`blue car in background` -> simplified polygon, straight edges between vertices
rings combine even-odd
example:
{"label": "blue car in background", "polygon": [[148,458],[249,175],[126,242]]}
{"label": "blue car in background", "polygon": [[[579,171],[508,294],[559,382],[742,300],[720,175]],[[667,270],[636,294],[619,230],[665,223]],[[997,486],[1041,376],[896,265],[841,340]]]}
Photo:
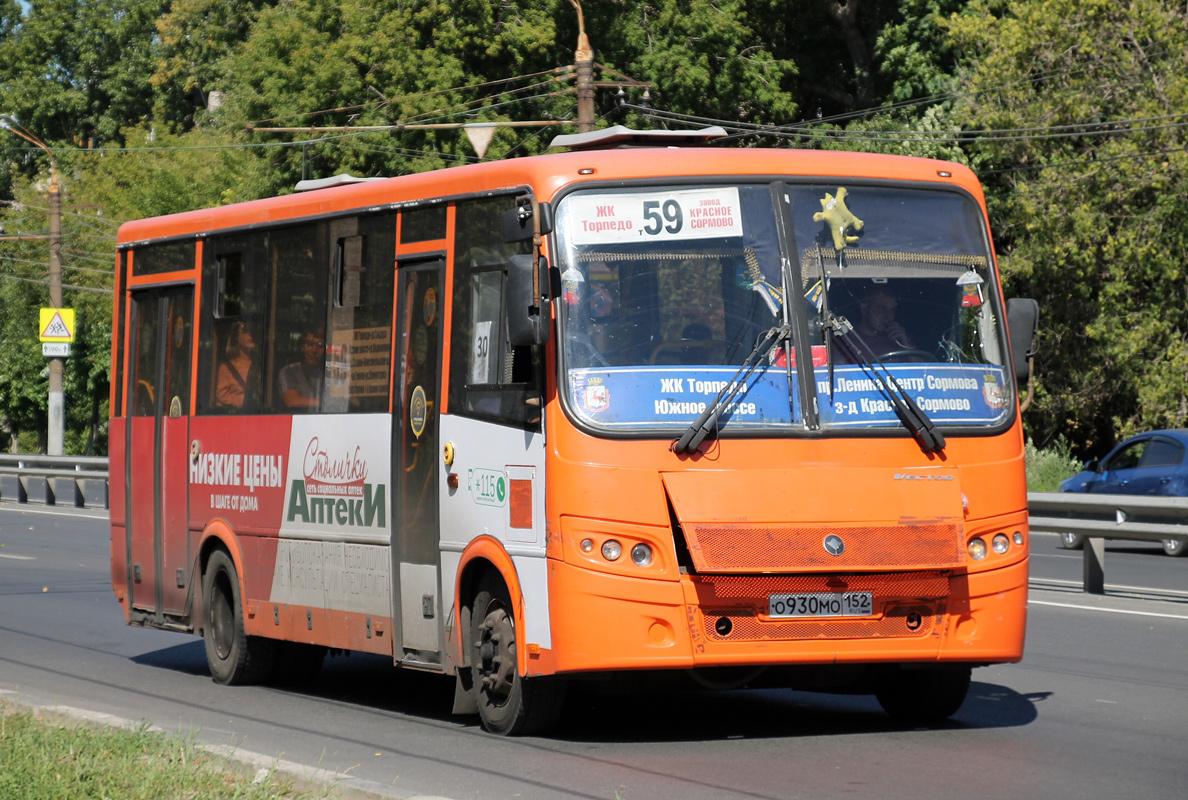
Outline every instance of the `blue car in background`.
{"label": "blue car in background", "polygon": [[[1059,492],[1169,496],[1188,497],[1188,428],[1147,432],[1133,437],[1121,443],[1101,460],[1086,462],[1083,471],[1061,482]],[[1177,556],[1184,555],[1188,548],[1183,540],[1169,539],[1161,542],[1167,555]],[[1061,533],[1061,545],[1067,549],[1080,549],[1083,545],[1083,536],[1072,533]]]}

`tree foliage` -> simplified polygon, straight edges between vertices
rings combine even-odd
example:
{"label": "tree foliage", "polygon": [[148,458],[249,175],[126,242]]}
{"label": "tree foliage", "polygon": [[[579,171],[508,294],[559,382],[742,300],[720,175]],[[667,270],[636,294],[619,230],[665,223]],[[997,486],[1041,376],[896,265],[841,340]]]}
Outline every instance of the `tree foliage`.
{"label": "tree foliage", "polygon": [[[1188,415],[1188,296],[1183,256],[1188,242],[1188,166],[1183,129],[1188,102],[1188,78],[1183,69],[1188,37],[1184,8],[1150,0],[1035,0],[1031,2],[979,3],[973,13],[952,20],[953,41],[966,52],[968,63],[958,115],[965,127],[977,129],[1034,129],[1016,138],[988,137],[968,149],[988,186],[1000,260],[1010,294],[1038,296],[1045,312],[1040,395],[1028,419],[1038,441],[1045,442],[1062,432],[1087,452],[1098,452],[1117,436],[1144,429],[1184,425]],[[1091,128],[1092,123],[1136,119],[1129,124]]]}

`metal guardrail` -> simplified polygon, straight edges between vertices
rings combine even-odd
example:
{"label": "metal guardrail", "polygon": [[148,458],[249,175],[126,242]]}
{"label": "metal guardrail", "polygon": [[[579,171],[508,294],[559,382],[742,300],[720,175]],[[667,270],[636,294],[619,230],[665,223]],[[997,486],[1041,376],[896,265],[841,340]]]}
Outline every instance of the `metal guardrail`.
{"label": "metal guardrail", "polygon": [[[21,455],[0,454],[0,499],[6,494],[5,488],[15,486],[14,494],[18,503],[30,502],[30,482],[41,482],[44,488],[44,504],[57,505],[60,495],[69,496],[74,507],[108,507],[108,459],[104,457]],[[60,483],[69,483],[69,488],[64,494],[59,488]]]}
{"label": "metal guardrail", "polygon": [[1105,539],[1118,539],[1161,542],[1168,539],[1188,540],[1188,497],[1165,497],[1107,494],[1057,493],[1028,493],[1031,532],[1073,533],[1085,536],[1083,567],[1084,592],[1104,595]]}
{"label": "metal guardrail", "polygon": [[[1188,497],[1168,497],[1067,493],[1028,493],[1031,531],[1056,533],[1073,532],[1085,537],[1083,568],[1084,592],[1104,595],[1104,563],[1106,538],[1158,542],[1173,538],[1188,542]],[[29,503],[29,481],[40,479],[44,482],[44,503],[56,505],[60,493],[56,484],[68,481],[74,507],[108,507],[108,458],[92,457],[0,454],[0,500],[6,495],[5,484],[14,485],[17,503]]]}

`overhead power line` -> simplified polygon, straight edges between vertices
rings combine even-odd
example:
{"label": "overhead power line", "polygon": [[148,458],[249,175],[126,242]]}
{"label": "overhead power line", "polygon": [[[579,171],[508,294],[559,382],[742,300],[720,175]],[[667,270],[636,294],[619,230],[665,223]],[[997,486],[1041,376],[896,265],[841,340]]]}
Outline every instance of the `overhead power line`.
{"label": "overhead power line", "polygon": [[[461,109],[464,113],[470,106],[492,100],[492,96],[486,96],[444,108],[413,115],[407,121],[421,121],[427,118],[431,118],[435,115],[446,115],[451,116],[461,112],[454,109]],[[512,90],[501,92],[498,96],[516,94],[552,84],[555,80],[551,80],[534,83]],[[558,92],[544,93],[525,98],[518,98],[498,104],[494,104],[490,107],[496,107],[526,100],[557,96],[567,92],[563,90]],[[475,113],[486,110],[487,106],[476,110]]]}
{"label": "overhead power line", "polygon": [[[96,293],[111,294],[115,293],[112,289],[108,289],[96,287],[89,287],[73,285],[63,283],[61,288],[76,291],[91,292]],[[12,280],[45,286],[49,283],[48,279],[38,280],[0,273],[0,279]]]}
{"label": "overhead power line", "polygon": [[1177,147],[1159,150],[1105,157],[1099,157],[1038,165],[1033,165],[985,170],[978,170],[978,175],[985,175],[1035,171],[1053,168],[1063,168],[1073,166],[1101,164],[1125,160],[1154,157],[1176,153],[1188,152],[1188,147]]}
{"label": "overhead power line", "polygon": [[[850,131],[842,130],[812,131],[799,128],[791,131],[787,126],[765,126],[753,123],[741,123],[656,110],[647,107],[624,103],[624,107],[639,111],[646,117],[658,121],[691,121],[706,122],[741,133],[790,139],[818,139],[897,142],[922,141],[936,141],[942,143],[969,143],[983,141],[1045,140],[1086,136],[1117,135],[1157,130],[1174,129],[1188,126],[1188,113],[1102,122],[1073,123],[1053,126],[1039,126],[1026,128],[936,131]],[[1158,125],[1138,125],[1137,123],[1170,119],[1180,120]]]}

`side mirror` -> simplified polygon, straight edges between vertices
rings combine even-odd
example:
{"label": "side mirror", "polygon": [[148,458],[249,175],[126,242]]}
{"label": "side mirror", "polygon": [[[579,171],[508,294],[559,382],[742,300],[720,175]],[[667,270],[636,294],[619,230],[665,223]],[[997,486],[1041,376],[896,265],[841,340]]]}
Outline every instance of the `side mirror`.
{"label": "side mirror", "polygon": [[1095,472],[1099,471],[1100,463],[1096,460],[1091,460],[1084,463],[1084,471],[1088,471]]}
{"label": "side mirror", "polygon": [[1007,319],[1013,366],[1017,382],[1022,385],[1030,378],[1030,370],[1029,361],[1037,352],[1039,305],[1036,300],[1028,298],[1010,298],[1006,305]]}
{"label": "side mirror", "polygon": [[[534,234],[533,216],[534,212],[530,197],[517,198],[517,206],[502,213],[501,218],[504,242],[510,244],[532,239]],[[540,219],[540,232],[542,236],[551,233],[553,229],[553,214],[551,204],[547,203],[538,203],[535,207],[539,209]]]}
{"label": "side mirror", "polygon": [[509,341],[512,346],[536,345],[548,342],[551,323],[548,305],[542,303],[534,288],[534,265],[538,269],[539,280],[548,280],[548,265],[543,257],[537,265],[533,255],[524,254],[511,256],[507,268],[505,300]]}

